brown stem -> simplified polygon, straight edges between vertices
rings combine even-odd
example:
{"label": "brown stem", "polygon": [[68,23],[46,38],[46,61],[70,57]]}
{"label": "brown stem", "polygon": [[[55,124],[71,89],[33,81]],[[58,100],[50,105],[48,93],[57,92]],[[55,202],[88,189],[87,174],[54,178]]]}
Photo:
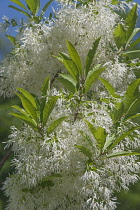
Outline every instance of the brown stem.
{"label": "brown stem", "polygon": [[8,160],[13,151],[12,150],[11,148],[4,157],[0,163],[0,170],[4,165],[7,160]]}
{"label": "brown stem", "polygon": [[61,74],[61,70],[58,70],[57,72],[51,80],[50,85],[51,88],[52,86],[52,85],[58,76],[60,72]]}

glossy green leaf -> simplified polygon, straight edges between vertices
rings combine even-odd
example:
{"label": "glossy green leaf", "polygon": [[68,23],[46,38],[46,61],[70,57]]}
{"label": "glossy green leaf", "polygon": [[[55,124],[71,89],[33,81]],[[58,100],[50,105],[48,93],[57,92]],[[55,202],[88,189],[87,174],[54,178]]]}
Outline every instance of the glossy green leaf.
{"label": "glossy green leaf", "polygon": [[16,94],[21,100],[23,106],[26,112],[37,122],[38,122],[37,114],[35,109],[31,102],[23,95],[19,93],[16,93]]}
{"label": "glossy green leaf", "polygon": [[25,0],[30,10],[33,14],[34,15],[36,15],[38,9],[39,1],[37,0]]}
{"label": "glossy green leaf", "polygon": [[9,113],[9,114],[19,118],[26,124],[30,126],[35,130],[37,131],[38,129],[37,130],[37,125],[34,120],[33,120],[29,117],[27,115],[16,113]]}
{"label": "glossy green leaf", "polygon": [[28,9],[23,5],[21,1],[17,0],[9,0],[12,2],[16,4],[26,10]]}
{"label": "glossy green leaf", "polygon": [[69,118],[67,117],[62,117],[56,120],[52,123],[50,123],[52,124],[48,127],[47,132],[48,135],[54,131],[66,118]]}
{"label": "glossy green leaf", "polygon": [[60,73],[59,75],[66,80],[67,80],[73,84],[73,86],[75,86],[76,88],[77,83],[70,74]]}
{"label": "glossy green leaf", "polygon": [[124,113],[124,105],[121,101],[121,103],[118,103],[118,106],[114,108],[112,112],[111,113],[112,118],[114,122],[118,122],[116,121],[120,120]]}
{"label": "glossy green leaf", "polygon": [[73,93],[73,94],[77,91],[75,85],[74,87],[73,83],[66,79],[59,77],[56,79],[63,84],[66,89]]}
{"label": "glossy green leaf", "polygon": [[67,44],[67,48],[70,56],[73,61],[76,65],[79,71],[79,74],[82,75],[82,65],[80,57],[77,51],[73,45],[67,40],[66,42]]}
{"label": "glossy green leaf", "polygon": [[121,142],[125,137],[129,136],[129,134],[130,134],[134,131],[140,128],[140,126],[135,126],[137,127],[134,127],[131,129],[125,132],[115,140],[115,142],[108,148],[110,149],[114,148],[117,144]]}
{"label": "glossy green leaf", "polygon": [[23,109],[17,105],[13,105],[15,106],[11,106],[11,107],[16,109],[17,110],[21,113],[28,116],[28,113]]}
{"label": "glossy green leaf", "polygon": [[54,0],[49,0],[51,1],[48,1],[45,5],[42,10],[43,13],[45,13],[48,8],[53,1]]}
{"label": "glossy green leaf", "polygon": [[45,126],[49,117],[55,106],[58,99],[58,97],[57,96],[53,96],[52,98],[48,100],[48,101],[45,105],[43,112],[43,125]]}
{"label": "glossy green leaf", "polygon": [[117,24],[119,25],[115,28],[114,33],[114,39],[118,49],[120,49],[123,45],[124,47],[124,45],[126,41],[126,32],[123,26],[121,25],[123,24]]}
{"label": "glossy green leaf", "polygon": [[34,107],[36,110],[37,108],[36,99],[27,91],[26,90],[21,88],[17,88],[17,90],[18,90],[22,93],[24,97],[28,99]]}
{"label": "glossy green leaf", "polygon": [[136,152],[130,152],[125,151],[121,152],[115,152],[106,156],[106,157],[101,158],[104,159],[115,157],[127,156],[134,155],[140,155],[140,153]]}
{"label": "glossy green leaf", "polygon": [[26,12],[12,5],[7,6],[18,11],[22,13],[28,17],[29,18],[33,18],[30,16],[31,15]]}
{"label": "glossy green leaf", "polygon": [[5,35],[14,45],[18,45],[17,39],[14,37],[9,35]]}
{"label": "glossy green leaf", "polygon": [[96,78],[97,80],[99,76],[105,69],[105,67],[101,68],[99,67],[102,65],[98,64],[94,66],[92,70],[89,71],[86,79],[84,84],[85,90],[85,92],[88,92],[91,87],[96,80]]}
{"label": "glossy green leaf", "polygon": [[79,71],[75,63],[67,54],[60,52],[59,53],[60,55],[63,60],[62,61],[65,67],[69,72],[73,78],[77,81],[79,81]]}
{"label": "glossy green leaf", "polygon": [[129,47],[129,48],[133,47],[138,44],[140,43],[140,37],[138,38],[134,41],[133,41]]}
{"label": "glossy green leaf", "polygon": [[96,53],[99,43],[99,42],[101,38],[100,36],[93,44],[91,49],[89,51],[86,58],[86,64],[85,75],[86,77],[89,71],[90,71],[91,65]]}
{"label": "glossy green leaf", "polygon": [[128,110],[130,106],[133,102],[135,99],[134,95],[136,90],[140,84],[140,78],[135,80],[130,84],[129,85],[124,96],[123,102],[124,104],[125,112],[127,112],[127,110]]}
{"label": "glossy green leaf", "polygon": [[47,76],[49,77],[45,77],[47,78],[45,79],[41,89],[42,95],[46,95],[46,93],[50,87],[50,76]]}
{"label": "glossy green leaf", "polygon": [[119,96],[116,94],[115,95],[115,90],[113,86],[106,80],[100,77],[98,79],[101,81],[109,93],[111,95],[115,97],[115,96]]}
{"label": "glossy green leaf", "polygon": [[102,149],[105,143],[106,138],[107,134],[105,129],[101,127],[97,127],[94,132],[94,136],[97,142],[98,146]]}
{"label": "glossy green leaf", "polygon": [[125,55],[137,53],[140,53],[140,50],[134,50],[130,51],[126,51],[122,54]]}
{"label": "glossy green leaf", "polygon": [[77,145],[75,144],[74,146],[78,148],[82,154],[83,152],[84,156],[85,154],[90,160],[92,156],[92,154],[90,150],[83,146]]}
{"label": "glossy green leaf", "polygon": [[86,120],[84,120],[86,123],[88,127],[88,128],[94,137],[95,127],[93,125],[93,124]]}
{"label": "glossy green leaf", "polygon": [[106,139],[103,149],[103,151],[107,150],[108,148],[108,146],[109,148],[115,139],[115,136],[114,135],[110,137],[107,136]]}
{"label": "glossy green leaf", "polygon": [[[126,48],[135,36],[140,30],[140,28],[135,28],[133,31],[126,44]],[[139,37],[137,40],[132,43],[129,47],[132,47],[135,46],[138,42],[139,44],[138,40],[139,42]]]}
{"label": "glossy green leaf", "polygon": [[137,10],[137,5],[136,3],[130,11],[129,11],[127,16],[125,20],[126,33],[127,39],[128,40],[132,33],[135,27],[138,15]]}

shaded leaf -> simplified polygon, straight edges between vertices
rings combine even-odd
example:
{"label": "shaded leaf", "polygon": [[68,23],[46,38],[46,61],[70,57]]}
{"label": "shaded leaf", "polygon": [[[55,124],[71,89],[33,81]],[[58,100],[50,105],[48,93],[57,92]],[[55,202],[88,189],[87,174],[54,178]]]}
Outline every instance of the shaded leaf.
{"label": "shaded leaf", "polygon": [[47,130],[47,134],[49,134],[53,132],[66,118],[69,118],[67,117],[62,117],[56,120],[52,123],[51,124],[48,128]]}
{"label": "shaded leaf", "polygon": [[109,94],[113,96],[117,96],[119,95],[115,94],[115,90],[113,86],[106,80],[100,77],[98,79],[101,81],[109,93]]}
{"label": "shaded leaf", "polygon": [[130,152],[125,151],[121,152],[115,152],[106,156],[106,157],[101,158],[104,159],[115,157],[127,156],[134,155],[140,155],[140,153],[134,152]]}
{"label": "shaded leaf", "polygon": [[76,145],[77,144],[73,145],[78,148],[80,151],[81,152],[85,155],[90,159],[91,159],[92,155],[91,151],[85,147],[84,146]]}
{"label": "shaded leaf", "polygon": [[42,10],[43,13],[45,13],[48,8],[53,1],[54,0],[49,0],[51,1],[48,1],[45,5]]}
{"label": "shaded leaf", "polygon": [[73,86],[73,84],[70,80],[63,78],[58,77],[57,80],[61,82],[64,86],[65,87],[71,92],[74,93],[76,92],[76,88],[74,84]]}
{"label": "shaded leaf", "polygon": [[131,129],[125,132],[115,140],[115,142],[108,148],[111,149],[113,148],[119,143],[126,137],[131,133],[136,130],[140,128],[140,126],[135,126],[137,127],[134,127]]}

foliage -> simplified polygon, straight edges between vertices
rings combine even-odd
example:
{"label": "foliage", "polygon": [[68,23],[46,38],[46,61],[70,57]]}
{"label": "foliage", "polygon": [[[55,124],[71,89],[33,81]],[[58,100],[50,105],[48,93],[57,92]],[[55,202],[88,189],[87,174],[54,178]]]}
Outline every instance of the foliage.
{"label": "foliage", "polygon": [[[133,41],[140,29],[136,27],[138,4],[133,5],[123,21],[112,8],[124,8],[124,2],[114,1],[105,4],[102,0],[95,4],[90,1],[80,1],[76,4],[61,1],[64,5],[56,15],[57,19],[47,27],[42,21],[44,12],[52,1],[48,2],[43,9],[40,16],[36,16],[40,6],[40,0],[26,0],[27,8],[18,0],[10,0],[19,6],[22,10],[10,4],[10,7],[19,11],[35,22],[31,27],[25,31],[19,45],[14,37],[7,36],[16,46],[11,57],[3,62],[2,94],[13,96],[13,87],[18,86],[15,93],[21,99],[21,106],[15,105],[11,107],[17,111],[9,113],[24,122],[22,128],[11,127],[11,133],[6,148],[10,148],[16,155],[13,161],[15,172],[7,178],[3,186],[6,195],[10,198],[7,209],[55,209],[106,209],[110,210],[117,208],[112,195],[115,191],[120,191],[121,188],[128,189],[130,183],[138,181],[139,165],[139,144],[140,126],[135,120],[140,118],[140,110],[135,110],[140,101],[140,78],[136,78],[135,74],[139,69],[140,59],[131,59],[131,54],[140,51],[131,49],[139,42],[139,38]],[[73,36],[70,30],[78,31],[78,36]],[[40,82],[45,75],[46,79],[40,88]],[[82,21],[86,16],[88,21],[86,26]],[[92,20],[93,30],[88,26]],[[42,62],[42,56],[45,67],[45,72]],[[101,21],[105,18],[105,26]],[[44,48],[44,43],[49,48]],[[131,4],[129,0],[125,3]],[[56,69],[52,68],[53,64]]]}

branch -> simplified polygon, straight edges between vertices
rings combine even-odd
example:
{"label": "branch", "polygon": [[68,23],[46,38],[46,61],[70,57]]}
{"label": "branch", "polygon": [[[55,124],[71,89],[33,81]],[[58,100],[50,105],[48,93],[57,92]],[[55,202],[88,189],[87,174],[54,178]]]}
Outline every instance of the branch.
{"label": "branch", "polygon": [[11,148],[4,157],[0,163],[0,170],[4,165],[7,160],[8,160],[13,151],[12,150]]}

